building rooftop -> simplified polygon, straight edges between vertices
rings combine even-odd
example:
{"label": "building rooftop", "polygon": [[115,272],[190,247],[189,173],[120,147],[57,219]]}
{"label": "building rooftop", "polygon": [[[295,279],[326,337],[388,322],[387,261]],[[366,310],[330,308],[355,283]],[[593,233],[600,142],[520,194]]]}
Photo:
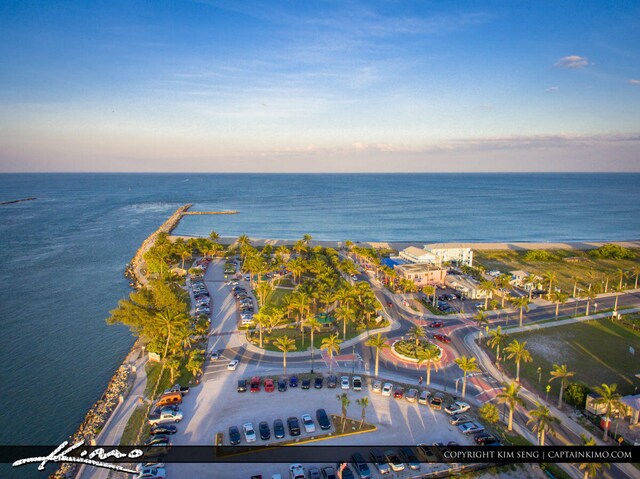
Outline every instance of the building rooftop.
{"label": "building rooftop", "polygon": [[406,264],[396,265],[394,269],[400,270],[406,273],[418,273],[422,272],[431,271],[441,270],[444,269],[436,265],[424,263],[420,263],[418,264]]}
{"label": "building rooftop", "polygon": [[424,249],[412,246],[408,246],[410,247],[405,248],[402,252],[408,255],[410,255],[418,257],[426,255],[430,255],[432,254]]}

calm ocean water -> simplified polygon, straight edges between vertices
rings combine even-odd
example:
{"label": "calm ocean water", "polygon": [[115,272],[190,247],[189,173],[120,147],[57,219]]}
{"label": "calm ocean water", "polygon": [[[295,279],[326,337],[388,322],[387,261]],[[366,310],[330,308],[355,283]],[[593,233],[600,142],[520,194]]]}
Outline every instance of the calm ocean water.
{"label": "calm ocean water", "polygon": [[247,234],[254,237],[298,238],[307,233],[324,240],[507,241],[617,240],[640,239],[640,174],[506,174],[314,175],[82,174],[0,175],[0,201],[36,196],[36,201],[0,206],[0,360],[0,383],[5,394],[0,432],[0,444],[57,444],[72,433],[134,342],[127,328],[106,326],[104,318],[129,291],[121,272],[141,242],[181,204],[192,202],[195,210],[239,209],[240,214],[227,216],[187,216],[175,233],[187,235],[207,235],[213,228],[224,236]]}

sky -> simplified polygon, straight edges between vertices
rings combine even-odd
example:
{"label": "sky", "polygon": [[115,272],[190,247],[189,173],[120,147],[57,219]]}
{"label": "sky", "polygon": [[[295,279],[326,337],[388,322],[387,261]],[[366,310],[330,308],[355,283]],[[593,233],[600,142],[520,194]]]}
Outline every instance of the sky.
{"label": "sky", "polygon": [[130,171],[149,172],[377,172],[640,171],[640,2],[636,1],[328,1],[194,1],[164,0],[56,1],[6,0],[0,3],[0,172]]}

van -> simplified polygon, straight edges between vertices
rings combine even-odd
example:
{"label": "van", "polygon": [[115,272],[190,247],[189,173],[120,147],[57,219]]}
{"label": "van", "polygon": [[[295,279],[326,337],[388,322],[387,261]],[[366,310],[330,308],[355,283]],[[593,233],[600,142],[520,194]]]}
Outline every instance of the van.
{"label": "van", "polygon": [[175,393],[164,394],[158,401],[156,405],[158,407],[162,407],[170,405],[176,405],[182,403],[182,394],[179,392],[173,392]]}
{"label": "van", "polygon": [[368,466],[363,457],[360,453],[354,453],[351,457],[353,463],[358,474],[361,479],[369,479],[372,477],[370,468]]}

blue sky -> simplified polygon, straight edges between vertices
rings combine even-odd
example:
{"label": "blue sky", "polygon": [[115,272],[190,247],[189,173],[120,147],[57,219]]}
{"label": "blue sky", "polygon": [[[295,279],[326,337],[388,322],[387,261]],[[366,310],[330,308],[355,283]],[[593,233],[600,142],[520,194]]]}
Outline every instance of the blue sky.
{"label": "blue sky", "polygon": [[360,2],[338,1],[303,2],[135,1],[86,2],[7,0],[0,4],[0,171],[594,171],[640,171],[640,3],[620,1],[488,2]]}

